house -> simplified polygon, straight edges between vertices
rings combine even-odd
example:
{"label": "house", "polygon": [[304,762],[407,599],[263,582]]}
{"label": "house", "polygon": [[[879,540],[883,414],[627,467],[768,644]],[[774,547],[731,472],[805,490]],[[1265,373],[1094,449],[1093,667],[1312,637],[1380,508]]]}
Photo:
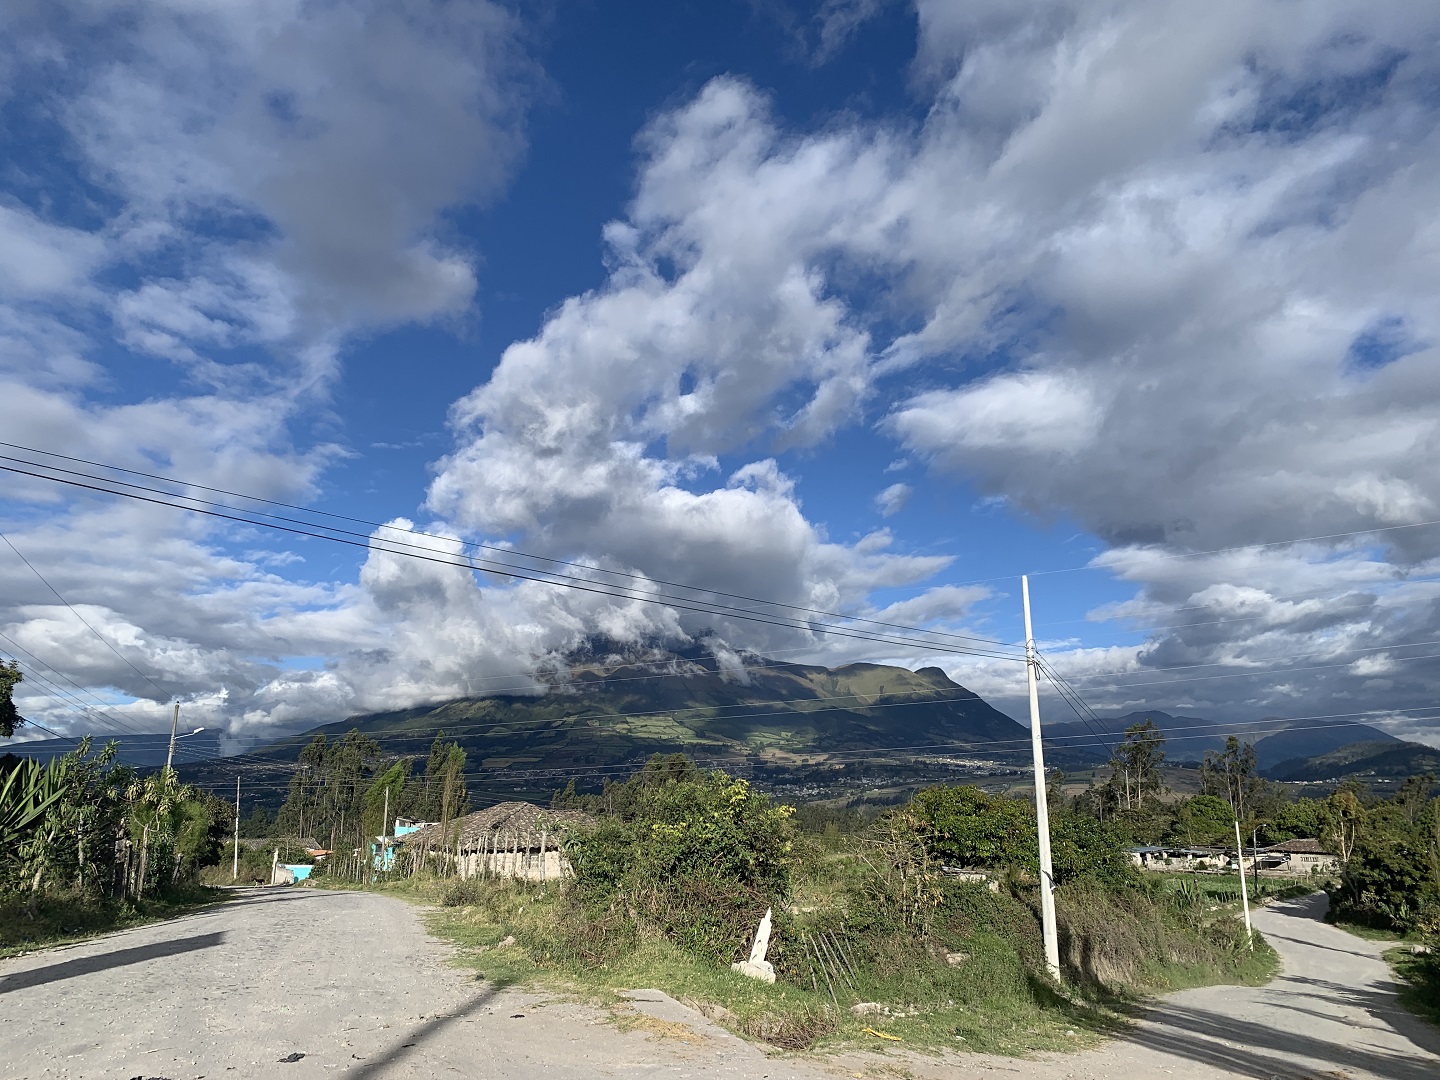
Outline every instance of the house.
{"label": "house", "polygon": [[525,802],[505,802],[475,812],[447,826],[433,824],[395,839],[405,851],[422,861],[436,854],[448,863],[452,859],[460,877],[505,877],[533,881],[557,880],[574,874],[560,849],[561,836],[565,828],[593,824],[594,818],[580,811],[556,811]]}
{"label": "house", "polygon": [[1127,848],[1132,863],[1143,869],[1159,871],[1178,871],[1219,870],[1233,862],[1232,853],[1219,849],[1186,847],[1170,845],[1148,845]]}
{"label": "house", "polygon": [[439,823],[419,821],[396,817],[393,834],[374,837],[370,844],[371,859],[373,868],[378,871],[390,871],[394,869],[397,844],[407,837],[428,828],[437,827]]}
{"label": "house", "polygon": [[1301,874],[1335,872],[1339,870],[1339,859],[1327,851],[1316,838],[1298,838],[1270,846],[1260,853],[1260,869],[1275,868],[1276,872],[1291,874]]}

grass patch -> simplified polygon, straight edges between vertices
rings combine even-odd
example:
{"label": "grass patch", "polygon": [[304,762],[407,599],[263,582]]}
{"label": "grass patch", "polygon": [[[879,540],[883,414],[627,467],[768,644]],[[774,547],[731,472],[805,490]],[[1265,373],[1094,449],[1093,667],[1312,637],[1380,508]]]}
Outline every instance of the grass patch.
{"label": "grass patch", "polygon": [[[1097,1002],[1063,997],[1028,975],[1016,949],[998,935],[982,933],[973,937],[963,969],[934,964],[949,996],[926,993],[938,987],[917,985],[914,971],[837,986],[817,978],[809,987],[785,980],[768,985],[697,960],[662,935],[641,935],[633,948],[597,961],[571,950],[564,927],[571,909],[557,889],[545,893],[513,883],[431,883],[392,891],[443,905],[428,915],[429,929],[457,945],[459,963],[496,982],[534,985],[614,1006],[621,990],[655,986],[734,1031],[785,1050],[878,1045],[866,1028],[896,1036],[912,1048],[962,1048],[1005,1055],[1086,1045],[1123,1022],[1120,1013]],[[858,1016],[850,1010],[863,1000],[883,1007]],[[442,906],[463,899],[461,906]]]}
{"label": "grass patch", "polygon": [[[446,880],[420,877],[372,885],[372,889],[432,907],[425,915],[428,930],[456,945],[456,963],[489,982],[568,994],[610,1009],[622,1027],[637,1019],[618,992],[643,987],[659,988],[738,1034],[783,1050],[881,1049],[895,1044],[918,1050],[952,1049],[1015,1056],[1043,1050],[1081,1050],[1122,1029],[1146,993],[1224,982],[1256,984],[1274,975],[1276,956],[1263,942],[1252,952],[1240,946],[1238,924],[1226,913],[1197,916],[1214,936],[1196,938],[1180,929],[1187,913],[1164,910],[1141,892],[1122,916],[1111,899],[1074,890],[1061,901],[1062,918],[1070,911],[1066,987],[1062,992],[1033,973],[1041,965],[1038,926],[1024,902],[969,886],[937,920],[939,947],[919,947],[903,935],[835,931],[853,966],[805,964],[795,942],[835,926],[846,916],[843,881],[809,882],[797,892],[795,908],[808,910],[781,920],[771,950],[782,978],[771,986],[696,959],[663,935],[642,933],[622,949],[599,938],[577,941],[573,900],[559,889],[509,882]],[[1073,920],[1075,911],[1091,911],[1110,931],[1103,940]],[[1157,954],[1122,971],[1114,957],[1158,949]],[[354,888],[354,884],[321,881],[316,886]],[[1076,965],[1081,954],[1089,957],[1089,972]],[[874,1008],[858,1015],[851,1009],[862,1002]],[[870,1032],[899,1038],[894,1044]],[[1113,959],[1096,968],[1100,954]]]}
{"label": "grass patch", "polygon": [[1355,936],[1368,941],[1383,942],[1401,942],[1404,936],[1392,930],[1353,922],[1346,920],[1337,920],[1331,919],[1331,924]]}
{"label": "grass patch", "polygon": [[228,900],[233,894],[201,885],[157,897],[133,901],[102,899],[79,893],[46,894],[37,904],[32,918],[23,897],[0,898],[0,958],[7,958],[43,949],[75,943],[116,931],[178,917],[203,907]]}
{"label": "grass patch", "polygon": [[1407,947],[1387,950],[1384,957],[1392,966],[1401,982],[1398,996],[1401,1003],[1413,1012],[1433,1024],[1440,1026],[1440,955],[1433,953],[1416,954]]}

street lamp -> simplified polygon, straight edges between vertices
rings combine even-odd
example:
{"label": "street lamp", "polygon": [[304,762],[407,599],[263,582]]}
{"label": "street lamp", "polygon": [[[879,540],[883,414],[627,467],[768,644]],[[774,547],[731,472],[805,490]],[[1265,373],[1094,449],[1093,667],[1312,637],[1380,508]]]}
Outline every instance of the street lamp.
{"label": "street lamp", "polygon": [[172,728],[170,736],[165,772],[167,779],[172,775],[172,766],[175,744],[178,739],[192,736],[205,730],[203,725],[184,735],[177,735],[176,730],[178,723],[179,703],[175,702],[172,720]]}

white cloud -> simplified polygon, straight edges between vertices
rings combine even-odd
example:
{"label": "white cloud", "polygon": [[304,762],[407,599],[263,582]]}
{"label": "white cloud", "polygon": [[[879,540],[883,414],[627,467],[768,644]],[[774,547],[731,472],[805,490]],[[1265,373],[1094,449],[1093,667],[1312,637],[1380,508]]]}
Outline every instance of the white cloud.
{"label": "white cloud", "polygon": [[[1440,332],[1435,50],[1438,14],[1415,3],[1098,3],[920,2],[917,78],[928,111],[916,127],[834,118],[816,132],[787,132],[743,80],[720,78],[646,128],[634,201],[604,232],[608,272],[599,288],[566,300],[452,411],[456,448],[440,463],[428,504],[455,537],[499,536],[537,554],[668,580],[830,611],[872,612],[872,593],[927,581],[946,561],[904,555],[886,530],[849,545],[826,537],[776,456],[874,422],[906,458],[1041,520],[1071,520],[1112,548],[1096,565],[1135,587],[1133,601],[1097,614],[1138,628],[1143,644],[1083,650],[1061,634],[1056,660],[1106,702],[1241,714],[1375,703],[1383,653],[1386,708],[1433,700],[1434,668],[1391,644],[1440,638],[1440,607],[1424,576],[1440,562],[1440,529],[1283,547],[1258,546],[1440,516],[1440,388],[1433,375]],[[304,489],[335,450],[291,450],[284,418],[332,374],[347,333],[463,311],[474,287],[473,256],[442,227],[445,208],[492,192],[516,154],[515,122],[502,91],[516,71],[510,19],[496,8],[298,8],[278,2],[255,14],[146,7],[133,24],[126,61],[78,65],[58,111],[97,182],[122,209],[107,215],[98,256],[70,222],[5,219],[49,253],[8,272],[34,296],[102,307],[130,346],[176,360],[214,393],[111,409],[28,382],[0,396],[0,419],[25,432],[68,431],[100,458],[133,453],[121,432],[156,432],[139,451],[269,491]],[[734,646],[806,647],[834,659],[841,647],[744,621],[558,594],[539,585],[478,589],[462,574],[373,554],[360,583],[294,601],[253,565],[207,570],[203,535],[176,535],[139,513],[87,519],[87,527],[168,538],[202,597],[177,618],[147,607],[145,575],[98,601],[158,652],[179,641],[237,656],[266,636],[276,659],[236,671],[223,705],[259,726],[308,700],[324,710],[466,690],[484,673],[601,630],[619,636],[716,631]],[[5,310],[0,337],[25,356],[69,342],[47,379],[95,380],[61,321],[29,301]],[[166,266],[95,302],[94,266],[143,256]],[[902,610],[917,619],[967,618],[963,598],[937,591]],[[225,366],[233,344],[262,344],[284,359],[263,372]],[[1016,674],[998,663],[973,669],[976,690],[1012,693]],[[350,657],[315,672],[266,672],[283,655]],[[3,68],[54,74],[58,50],[41,48]],[[871,4],[828,5],[837,35],[870,14]],[[197,214],[227,223],[223,239],[191,228]],[[1174,555],[1253,544],[1218,556]]]}
{"label": "white cloud", "polygon": [[888,486],[876,495],[875,502],[876,508],[883,517],[889,517],[903,509],[908,502],[913,492],[910,485],[903,483],[897,483]]}

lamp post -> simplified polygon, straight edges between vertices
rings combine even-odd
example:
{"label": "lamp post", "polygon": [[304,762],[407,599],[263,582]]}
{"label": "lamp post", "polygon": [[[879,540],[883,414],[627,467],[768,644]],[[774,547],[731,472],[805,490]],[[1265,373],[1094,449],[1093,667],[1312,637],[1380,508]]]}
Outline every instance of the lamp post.
{"label": "lamp post", "polygon": [[176,742],[181,739],[201,733],[206,729],[202,726],[196,728],[192,731],[183,735],[176,735],[176,726],[178,722],[179,704],[175,703],[171,732],[165,769],[167,779],[173,775],[172,765]]}

